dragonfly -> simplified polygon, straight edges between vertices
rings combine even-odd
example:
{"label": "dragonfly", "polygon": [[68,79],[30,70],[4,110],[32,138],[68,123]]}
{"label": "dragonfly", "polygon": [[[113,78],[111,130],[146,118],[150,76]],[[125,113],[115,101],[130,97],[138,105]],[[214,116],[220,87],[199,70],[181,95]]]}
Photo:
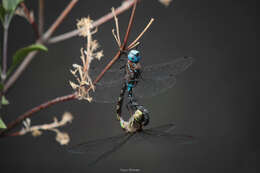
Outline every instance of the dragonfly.
{"label": "dragonfly", "polygon": [[175,124],[173,123],[166,124],[146,129],[140,129],[134,132],[121,133],[121,134],[110,137],[89,141],[83,142],[70,147],[68,149],[69,152],[75,154],[83,154],[87,155],[86,162],[89,166],[93,166],[106,158],[110,156],[115,152],[128,143],[132,143],[136,144],[142,141],[147,141],[153,143],[160,142],[163,140],[167,140],[174,144],[189,144],[193,142],[194,138],[189,135],[172,133],[175,128]]}
{"label": "dragonfly", "polygon": [[[100,82],[96,84],[96,89],[93,94],[93,102],[100,103],[114,103],[117,101],[118,93],[119,88],[122,88],[123,84],[127,81],[127,89],[131,91],[133,90],[136,98],[145,98],[154,96],[164,92],[173,87],[176,83],[176,76],[184,71],[193,64],[193,58],[188,56],[177,58],[171,61],[159,64],[151,65],[142,67],[140,62],[141,58],[139,50],[131,50],[128,54],[127,61],[123,60],[123,61],[116,62],[113,69],[108,70],[105,74],[104,78]],[[132,77],[134,80],[134,82],[129,81],[129,73],[129,66],[133,66],[132,65],[136,66],[139,71],[137,76]],[[91,67],[90,72],[90,76],[95,77],[98,75],[101,70],[96,67]]]}

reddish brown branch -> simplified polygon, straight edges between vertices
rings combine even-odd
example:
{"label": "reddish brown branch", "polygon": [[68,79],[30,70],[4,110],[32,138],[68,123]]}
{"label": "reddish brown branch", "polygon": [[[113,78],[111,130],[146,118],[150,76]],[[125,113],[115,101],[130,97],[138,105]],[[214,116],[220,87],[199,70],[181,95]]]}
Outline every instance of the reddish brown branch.
{"label": "reddish brown branch", "polygon": [[68,14],[78,1],[79,0],[71,0],[71,1],[60,15],[52,25],[43,36],[43,40],[48,40],[53,33],[65,18]]}
{"label": "reddish brown branch", "polygon": [[20,2],[22,3],[20,4],[23,9],[27,19],[32,26],[33,27],[37,40],[39,37],[39,32],[37,24],[36,24],[34,19],[30,14],[30,12],[26,6],[24,2]]}
{"label": "reddish brown branch", "polygon": [[[15,120],[7,125],[7,129],[3,131],[0,132],[0,137],[9,136],[16,136],[20,133],[18,132],[17,132],[10,134],[8,134],[6,133],[15,127],[25,119],[30,117],[36,113],[43,109],[45,109],[53,105],[58,103],[67,101],[72,100],[77,98],[76,92],[72,94],[66,96],[58,97],[50,101],[48,101],[38,106],[37,106],[26,112],[20,116]],[[120,49],[114,57],[107,65],[98,76],[93,83],[95,85],[103,76],[106,71],[119,59],[121,55],[123,50],[125,50],[125,49],[130,32],[133,22],[133,18],[134,18],[137,1],[138,0],[135,0],[128,26],[124,39],[124,41]]]}
{"label": "reddish brown branch", "polygon": [[0,131],[0,136],[4,136],[2,135],[5,134],[10,130],[16,126],[20,123],[25,119],[31,117],[34,113],[38,112],[43,109],[47,108],[54,104],[71,100],[76,98],[76,94],[74,93],[72,94],[60,97],[58,97],[50,101],[48,101],[42,104],[31,109],[20,116],[18,118],[7,125],[7,129],[1,132]]}
{"label": "reddish brown branch", "polygon": [[39,7],[38,11],[39,9],[38,16],[39,14],[38,18],[39,34],[41,37],[44,31],[44,0],[39,0]]}

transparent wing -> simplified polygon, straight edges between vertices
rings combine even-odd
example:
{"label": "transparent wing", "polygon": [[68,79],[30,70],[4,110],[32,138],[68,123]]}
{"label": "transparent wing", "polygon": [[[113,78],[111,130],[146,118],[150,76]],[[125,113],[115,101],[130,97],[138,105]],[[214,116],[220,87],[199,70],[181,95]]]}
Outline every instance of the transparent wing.
{"label": "transparent wing", "polygon": [[120,140],[124,138],[127,135],[124,133],[118,135],[106,138],[94,140],[86,142],[83,142],[79,144],[72,146],[68,148],[68,151],[72,153],[78,154],[93,153],[97,152],[96,149],[99,149],[105,147],[111,148],[111,146],[113,146],[120,142]]}
{"label": "transparent wing", "polygon": [[108,82],[101,82],[97,84],[96,85],[95,92],[93,92],[90,94],[93,98],[93,102],[102,103],[115,103],[120,94],[120,89],[122,88],[123,84],[124,81],[120,79],[121,80],[112,80]]}
{"label": "transparent wing", "polygon": [[194,138],[192,136],[183,134],[177,134],[173,133],[173,131],[175,128],[174,124],[173,123],[169,123],[164,125],[148,129],[143,130],[142,133],[139,134],[141,139],[143,140],[151,142],[154,144],[155,143],[160,143],[165,140],[170,142],[174,144],[176,144],[183,143],[181,144],[188,143],[192,143],[193,140],[194,142]]}
{"label": "transparent wing", "polygon": [[[127,61],[125,58],[120,58],[122,59],[117,60],[111,67],[104,75],[100,82],[108,82],[120,79],[123,79],[124,75],[124,71],[125,69],[124,67]],[[109,62],[109,60],[102,60],[100,61],[96,61],[92,62],[91,66],[90,67],[89,73],[92,79],[94,79],[99,75]]]}
{"label": "transparent wing", "polygon": [[181,58],[177,58],[169,62],[153,65],[149,66],[145,66],[143,72],[142,71],[142,76],[145,78],[154,78],[158,79],[161,77],[170,77],[175,76],[186,70],[192,64],[193,60],[193,58],[191,57],[179,57]]}
{"label": "transparent wing", "polygon": [[86,142],[81,143],[68,148],[68,151],[74,154],[86,154],[87,158],[86,159],[87,165],[92,166],[96,164],[102,160],[106,158],[118,150],[125,144],[128,142],[131,142],[135,144],[139,142],[145,141],[149,141],[153,143],[157,143],[155,142],[161,143],[162,140],[169,140],[170,142],[174,142],[174,144],[179,143],[185,143],[190,142],[194,139],[191,136],[187,135],[180,135],[171,133],[171,132],[175,127],[176,126],[172,123],[171,123],[159,126],[153,128],[145,129],[142,131],[131,134],[127,133],[120,134],[115,136]]}
{"label": "transparent wing", "polygon": [[[193,60],[191,57],[182,57],[174,60],[170,62],[144,67],[142,74],[142,77],[137,85],[133,90],[133,92],[137,98],[150,97],[157,95],[164,92],[170,88],[171,88],[176,84],[176,80],[175,76],[179,74],[184,71],[192,64]],[[107,76],[115,76],[116,80],[108,80],[110,81],[104,80],[96,85],[97,88],[96,93],[93,94],[94,102],[98,102],[107,103],[115,102],[117,97],[119,96],[120,87],[122,86],[123,78],[122,72],[118,77],[119,72],[117,71],[111,70],[107,72]]]}
{"label": "transparent wing", "polygon": [[95,140],[81,143],[74,146],[68,148],[68,150],[70,153],[77,154],[86,154],[87,158],[86,159],[87,164],[90,166],[92,166],[99,162],[118,150],[119,149],[132,137],[132,134],[128,134],[124,133],[119,135],[111,137]]}

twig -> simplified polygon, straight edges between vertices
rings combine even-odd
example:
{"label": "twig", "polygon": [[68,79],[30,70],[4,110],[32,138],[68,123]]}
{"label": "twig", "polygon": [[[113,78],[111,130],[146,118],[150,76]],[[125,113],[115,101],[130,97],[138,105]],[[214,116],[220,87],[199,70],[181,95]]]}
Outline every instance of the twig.
{"label": "twig", "polygon": [[7,65],[7,55],[8,39],[8,34],[9,24],[6,24],[3,28],[4,32],[3,30],[3,56],[2,54],[3,59],[2,64],[3,62],[2,66],[2,70],[1,77],[2,81],[4,81],[6,77]]}
{"label": "twig", "polygon": [[[49,39],[48,43],[56,43],[73,37],[78,35],[81,32],[77,29],[72,31],[71,31],[67,33],[62,34],[58,36],[53,37]],[[126,0],[121,6],[114,10],[116,15],[120,14],[128,9],[133,5],[135,1],[133,0]],[[111,12],[109,13],[92,23],[92,27],[94,28],[112,19],[113,17],[113,13]]]}
{"label": "twig", "polygon": [[118,19],[114,11],[114,8],[112,8],[112,11],[114,18],[116,26],[116,35],[113,28],[112,31],[112,33],[120,49],[121,43],[121,41],[119,28]]}
{"label": "twig", "polygon": [[71,0],[71,1],[67,6],[65,9],[56,20],[52,25],[43,36],[42,40],[43,39],[44,40],[48,40],[53,33],[65,18],[74,6],[78,1],[79,0]]}
{"label": "twig", "polygon": [[39,15],[38,19],[39,33],[41,37],[44,31],[44,0],[39,0],[39,11],[38,15]]}
{"label": "twig", "polygon": [[29,53],[21,64],[7,81],[4,86],[3,92],[6,93],[7,91],[11,86],[18,78],[26,68],[30,62],[38,52],[39,51],[34,51],[30,53]]}
{"label": "twig", "polygon": [[36,24],[34,19],[31,15],[30,12],[26,6],[24,2],[21,2],[20,4],[23,9],[27,19],[28,19],[29,23],[31,24],[35,33],[37,40],[39,37],[39,32],[37,24]]}
{"label": "twig", "polygon": [[150,26],[154,20],[153,18],[152,18],[145,28],[133,42],[128,46],[128,50],[134,47],[136,46],[134,45],[136,45],[138,40],[140,39]]}
{"label": "twig", "polygon": [[[4,129],[6,130],[0,132],[0,137],[9,136],[15,136],[15,134],[5,134],[12,129],[20,123],[25,119],[30,117],[36,113],[41,110],[49,107],[54,104],[67,101],[72,100],[77,98],[77,94],[75,93],[72,94],[60,97],[58,97],[50,101],[48,101],[38,106],[37,106],[26,112],[20,116],[15,120],[7,125],[7,129]],[[123,50],[125,49],[130,32],[133,22],[133,18],[134,18],[137,1],[138,0],[134,0],[134,4],[131,15],[126,33],[124,39],[124,41],[120,49],[114,57],[109,63],[102,71],[98,76],[93,83],[94,85],[102,78],[104,74],[115,62],[115,61],[119,59],[121,55]]]}

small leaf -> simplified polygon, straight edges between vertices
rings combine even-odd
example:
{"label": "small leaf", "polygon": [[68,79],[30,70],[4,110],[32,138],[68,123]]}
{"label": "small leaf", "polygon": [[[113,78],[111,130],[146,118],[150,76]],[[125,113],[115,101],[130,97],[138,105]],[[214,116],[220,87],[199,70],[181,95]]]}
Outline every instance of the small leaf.
{"label": "small leaf", "polygon": [[14,11],[16,8],[23,0],[2,0],[2,3],[5,10],[9,12]]}
{"label": "small leaf", "polygon": [[2,105],[8,105],[9,103],[9,101],[4,97],[6,96],[2,96],[2,100],[1,101]]}
{"label": "small leaf", "polygon": [[[4,87],[4,86],[1,82],[0,84],[0,91],[2,91]],[[1,72],[0,74],[1,76]]]}
{"label": "small leaf", "polygon": [[0,129],[6,129],[7,128],[5,124],[1,118],[0,119]]}
{"label": "small leaf", "polygon": [[6,12],[5,11],[5,10],[1,4],[0,5],[0,19],[3,24],[4,20],[4,17]]}
{"label": "small leaf", "polygon": [[13,57],[13,62],[11,66],[8,71],[7,76],[9,76],[11,72],[15,69],[16,66],[22,62],[22,61],[30,52],[38,50],[44,51],[48,51],[48,50],[44,45],[40,44],[35,44],[28,46],[24,48],[22,48],[17,51],[16,52]]}

